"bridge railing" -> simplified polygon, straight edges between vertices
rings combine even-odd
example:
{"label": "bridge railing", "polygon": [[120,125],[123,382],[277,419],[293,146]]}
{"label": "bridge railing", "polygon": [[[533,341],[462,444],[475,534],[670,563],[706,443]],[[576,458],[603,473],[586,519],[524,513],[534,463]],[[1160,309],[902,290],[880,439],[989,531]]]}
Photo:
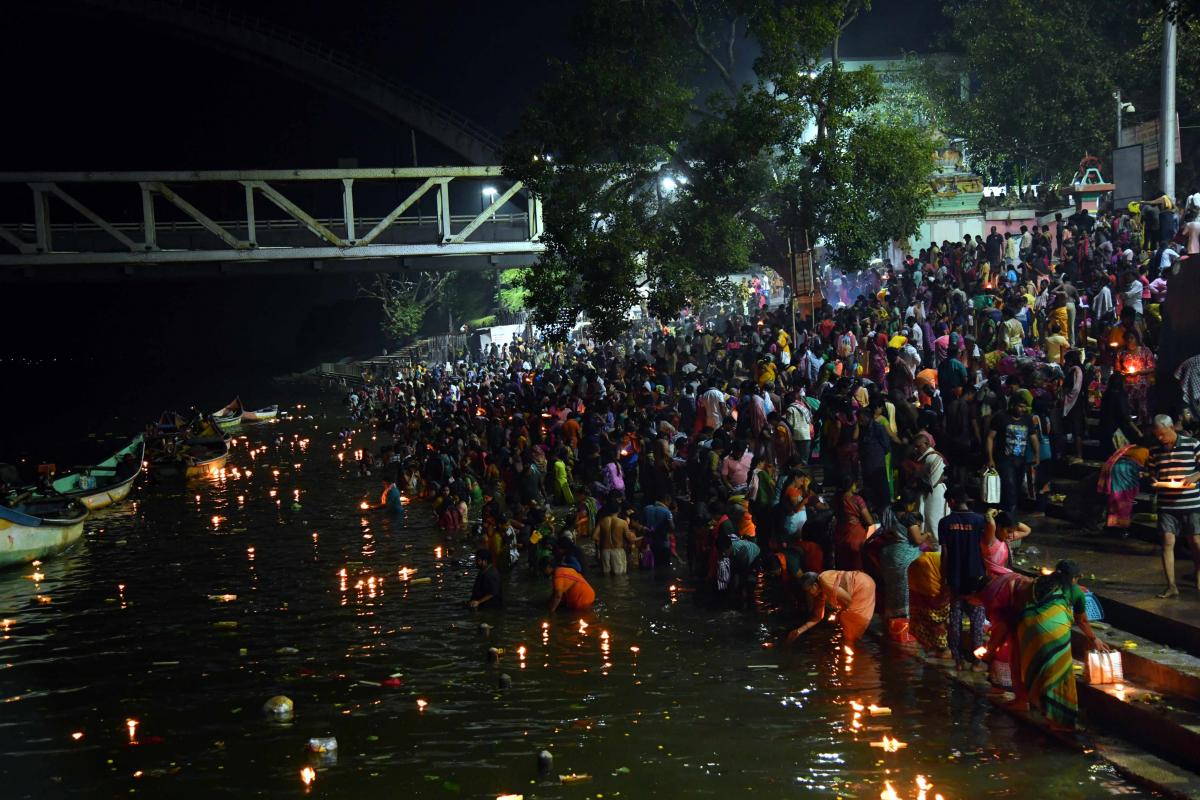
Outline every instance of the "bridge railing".
{"label": "bridge railing", "polygon": [[[535,255],[541,251],[541,201],[522,191],[523,183],[504,178],[499,167],[445,167],[232,171],[0,173],[0,193],[32,191],[33,219],[0,225],[0,265],[28,266],[66,264],[164,263],[301,259],[361,259],[423,256]],[[319,214],[312,206],[318,199],[341,204],[340,218]],[[221,217],[210,205],[226,210],[231,197],[239,199],[241,215],[236,218]],[[508,204],[526,204],[525,213],[501,212]],[[370,214],[356,207],[356,198],[370,202]],[[433,214],[422,211],[421,201],[432,200]],[[64,211],[74,219],[69,224],[56,220]],[[460,192],[450,188],[467,182]],[[163,212],[174,217],[158,221]]]}

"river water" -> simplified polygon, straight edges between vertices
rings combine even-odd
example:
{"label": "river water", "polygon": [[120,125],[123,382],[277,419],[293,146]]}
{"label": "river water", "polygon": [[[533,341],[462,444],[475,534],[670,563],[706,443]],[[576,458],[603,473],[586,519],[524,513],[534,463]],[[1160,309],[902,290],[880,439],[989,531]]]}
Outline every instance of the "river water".
{"label": "river water", "polygon": [[[1095,757],[1042,736],[917,659],[896,655],[868,636],[849,662],[833,632],[822,625],[790,652],[776,645],[788,621],[781,613],[713,612],[694,603],[694,594],[639,573],[607,579],[591,574],[599,599],[593,613],[546,615],[547,583],[519,569],[506,579],[507,605],[502,612],[469,613],[460,606],[474,579],[469,541],[437,532],[417,503],[400,526],[358,510],[361,500],[378,492],[376,479],[357,476],[352,451],[381,444],[362,432],[340,448],[338,403],[316,399],[293,420],[242,430],[225,474],[176,485],[141,485],[126,504],[94,514],[78,547],[42,565],[40,582],[29,567],[0,574],[0,776],[3,798],[181,797],[484,798],[510,793],[541,798],[617,798],[754,795],[877,798],[889,780],[901,798],[916,798],[919,774],[948,800],[956,798],[1145,796]],[[263,701],[282,693],[295,703],[295,719],[281,723],[263,717]],[[337,759],[307,753],[309,737],[336,736]],[[891,707],[893,714],[853,720],[852,700]],[[536,756],[544,748],[555,756],[551,780],[539,777]],[[908,744],[893,754],[871,745],[886,735]],[[488,663],[488,647],[502,648],[499,664]],[[588,775],[588,780],[560,784],[563,774]],[[311,786],[301,780],[305,766],[316,768]],[[501,672],[511,676],[512,688],[498,689]]]}

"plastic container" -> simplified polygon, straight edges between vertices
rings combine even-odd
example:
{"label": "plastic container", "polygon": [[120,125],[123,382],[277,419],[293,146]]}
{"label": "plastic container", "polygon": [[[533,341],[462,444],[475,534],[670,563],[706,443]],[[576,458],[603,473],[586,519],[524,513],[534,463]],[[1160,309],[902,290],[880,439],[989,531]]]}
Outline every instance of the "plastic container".
{"label": "plastic container", "polygon": [[308,749],[313,752],[320,753],[327,753],[336,752],[338,748],[338,743],[335,737],[330,736],[328,737],[314,737],[309,739],[308,745]]}

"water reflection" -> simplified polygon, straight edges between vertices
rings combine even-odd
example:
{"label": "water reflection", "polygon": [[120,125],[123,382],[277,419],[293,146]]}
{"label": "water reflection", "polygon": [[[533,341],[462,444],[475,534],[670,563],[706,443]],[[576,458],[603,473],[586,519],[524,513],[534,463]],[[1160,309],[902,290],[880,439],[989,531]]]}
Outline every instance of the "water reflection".
{"label": "water reflection", "polygon": [[[377,485],[329,453],[358,453],[350,441],[335,442],[339,421],[293,421],[245,433],[224,472],[189,484],[140,487],[133,502],[95,515],[79,548],[30,571],[0,574],[0,772],[7,797],[164,795],[394,797],[398,788],[417,796],[492,797],[515,790],[540,797],[779,796],[877,797],[889,782],[899,797],[1060,796],[1083,799],[1133,791],[1094,758],[1068,750],[1015,722],[912,657],[881,658],[880,645],[868,639],[846,653],[834,633],[816,634],[793,650],[772,646],[785,620],[704,610],[682,582],[665,586],[637,573],[610,579],[591,574],[600,601],[590,615],[545,614],[548,585],[521,567],[508,578],[505,610],[471,614],[460,607],[473,581],[473,541],[436,533],[417,504],[399,527],[357,506]],[[544,748],[555,755],[554,775],[589,776],[585,786],[539,784],[535,755]],[[271,723],[258,712],[265,699],[282,693],[295,701],[295,720]],[[309,738],[330,736],[340,741],[340,757],[321,761],[304,750]],[[893,739],[909,745],[892,753],[871,744]]]}

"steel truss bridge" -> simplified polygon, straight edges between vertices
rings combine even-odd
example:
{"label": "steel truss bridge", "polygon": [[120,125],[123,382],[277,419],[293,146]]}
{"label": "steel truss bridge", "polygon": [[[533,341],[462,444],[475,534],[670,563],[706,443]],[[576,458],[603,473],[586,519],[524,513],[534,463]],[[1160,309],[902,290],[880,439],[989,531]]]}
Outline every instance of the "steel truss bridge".
{"label": "steel truss bridge", "polygon": [[[0,173],[0,210],[23,217],[18,221],[0,219],[0,275],[26,278],[195,275],[212,272],[267,273],[299,269],[378,271],[394,269],[490,269],[531,264],[541,252],[542,212],[540,200],[523,191],[523,183],[504,178],[498,166],[427,168],[374,168],[238,171]],[[27,205],[31,195],[31,214],[11,211]]]}

